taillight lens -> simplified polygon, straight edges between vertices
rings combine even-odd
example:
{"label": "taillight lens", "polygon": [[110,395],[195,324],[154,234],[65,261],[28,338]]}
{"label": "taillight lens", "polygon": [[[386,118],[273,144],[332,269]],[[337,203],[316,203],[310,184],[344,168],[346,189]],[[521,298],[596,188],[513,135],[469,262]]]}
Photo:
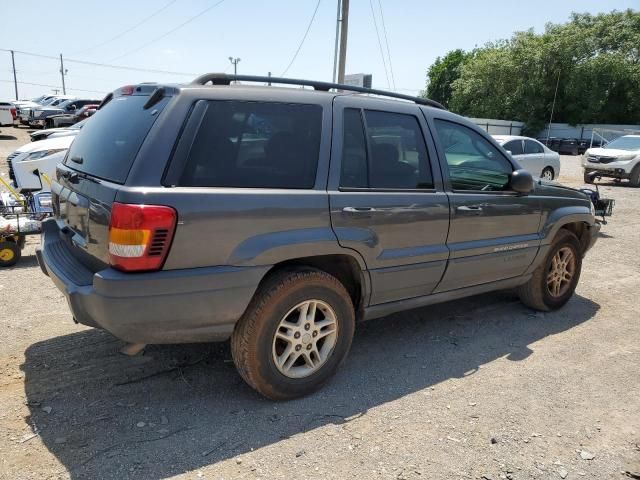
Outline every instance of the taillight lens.
{"label": "taillight lens", "polygon": [[10,111],[14,121],[17,117],[17,113],[16,108],[11,108]]}
{"label": "taillight lens", "polygon": [[125,204],[114,202],[112,206],[111,217],[109,228],[109,250],[110,262],[113,267],[125,271],[142,271],[157,270],[161,268],[166,258],[175,231],[177,216],[176,212],[172,207],[153,205]]}

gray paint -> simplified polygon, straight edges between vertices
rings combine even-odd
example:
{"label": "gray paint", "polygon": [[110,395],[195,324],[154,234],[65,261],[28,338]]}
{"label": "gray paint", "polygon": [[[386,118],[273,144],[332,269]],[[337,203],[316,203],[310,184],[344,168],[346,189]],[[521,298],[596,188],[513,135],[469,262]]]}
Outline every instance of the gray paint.
{"label": "gray paint", "polygon": [[[443,110],[385,99],[296,89],[236,86],[192,86],[168,88],[173,98],[162,112],[141,147],[124,186],[75,174],[67,166],[59,166],[58,182],[53,189],[58,218],[45,223],[43,246],[37,253],[41,265],[67,297],[77,321],[106,329],[128,341],[155,343],[221,340],[228,338],[257,288],[272,266],[287,260],[331,254],[346,255],[354,259],[361,269],[364,318],[373,318],[397,311],[524,283],[543,259],[557,230],[568,223],[587,223],[592,245],[597,231],[587,197],[574,190],[540,182],[528,196],[509,192],[453,192],[448,178],[445,158],[433,133],[434,117],[467,125],[495,145],[493,139],[467,120]],[[315,104],[323,109],[319,162],[315,185],[309,190],[176,187],[174,180],[177,166],[188,152],[203,109],[200,100],[229,99]],[[433,190],[344,190],[339,185],[342,144],[342,112],[347,106],[415,115],[423,130],[434,179]],[[110,209],[113,202],[170,205],[178,211],[178,224],[170,252],[161,272],[127,274],[109,268],[107,248]],[[506,157],[516,170],[518,164]]]}

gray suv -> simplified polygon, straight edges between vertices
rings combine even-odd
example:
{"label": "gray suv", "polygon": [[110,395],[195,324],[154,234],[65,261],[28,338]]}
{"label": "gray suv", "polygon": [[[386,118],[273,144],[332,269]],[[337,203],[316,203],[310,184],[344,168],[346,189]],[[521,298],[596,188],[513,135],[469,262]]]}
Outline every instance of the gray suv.
{"label": "gray suv", "polygon": [[[67,297],[75,322],[107,330],[137,350],[150,343],[231,341],[232,356],[239,372],[249,385],[271,399],[293,398],[314,391],[332,376],[349,351],[356,321],[499,289],[516,288],[526,306],[545,311],[560,308],[570,299],[578,282],[583,255],[595,242],[598,231],[589,199],[578,191],[542,180],[534,182],[486,132],[429,100],[344,85],[284,79],[206,74],[187,86],[146,84],[124,87],[106,96],[99,110],[75,138],[52,186],[55,217],[44,222],[42,244],[37,253],[41,268]],[[308,85],[315,89],[246,85],[267,80],[277,84]]]}

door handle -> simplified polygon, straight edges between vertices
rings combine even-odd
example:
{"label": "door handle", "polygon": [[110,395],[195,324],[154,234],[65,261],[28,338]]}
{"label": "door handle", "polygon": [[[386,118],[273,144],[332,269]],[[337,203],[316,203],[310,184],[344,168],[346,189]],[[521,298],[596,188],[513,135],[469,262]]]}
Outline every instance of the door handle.
{"label": "door handle", "polygon": [[476,215],[481,215],[483,210],[481,206],[468,206],[464,205],[462,206],[458,206],[456,209],[458,212],[467,214]]}
{"label": "door handle", "polygon": [[376,209],[372,207],[353,207],[349,206],[342,209],[343,213],[350,214],[369,214],[376,211]]}

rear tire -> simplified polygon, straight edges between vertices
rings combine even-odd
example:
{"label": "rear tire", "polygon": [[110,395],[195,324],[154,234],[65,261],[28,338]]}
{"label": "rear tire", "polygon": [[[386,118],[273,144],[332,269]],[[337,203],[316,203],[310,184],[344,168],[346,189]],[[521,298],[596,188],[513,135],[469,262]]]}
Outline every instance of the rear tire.
{"label": "rear tire", "polygon": [[585,170],[583,175],[584,183],[589,184],[593,184],[593,180],[589,177],[589,174],[592,173],[587,171],[587,170]]}
{"label": "rear tire", "polygon": [[352,301],[344,286],[334,277],[322,271],[309,268],[301,268],[277,273],[265,281],[256,294],[236,327],[231,340],[232,357],[239,373],[250,386],[266,397],[275,400],[286,400],[306,395],[316,390],[332,377],[348,353],[355,329],[355,316]]}
{"label": "rear tire", "polygon": [[553,168],[549,167],[545,167],[542,172],[541,174],[541,178],[547,180],[554,180],[555,176]]}
{"label": "rear tire", "polygon": [[0,241],[0,267],[9,267],[15,265],[21,257],[21,251],[19,247],[15,242],[9,241]]}
{"label": "rear tire", "polygon": [[565,229],[561,229],[554,240],[548,253],[542,264],[536,269],[528,282],[519,287],[518,293],[522,302],[530,308],[541,311],[549,311],[558,309],[568,302],[575,290],[580,276],[582,258],[579,240],[573,233]]}

